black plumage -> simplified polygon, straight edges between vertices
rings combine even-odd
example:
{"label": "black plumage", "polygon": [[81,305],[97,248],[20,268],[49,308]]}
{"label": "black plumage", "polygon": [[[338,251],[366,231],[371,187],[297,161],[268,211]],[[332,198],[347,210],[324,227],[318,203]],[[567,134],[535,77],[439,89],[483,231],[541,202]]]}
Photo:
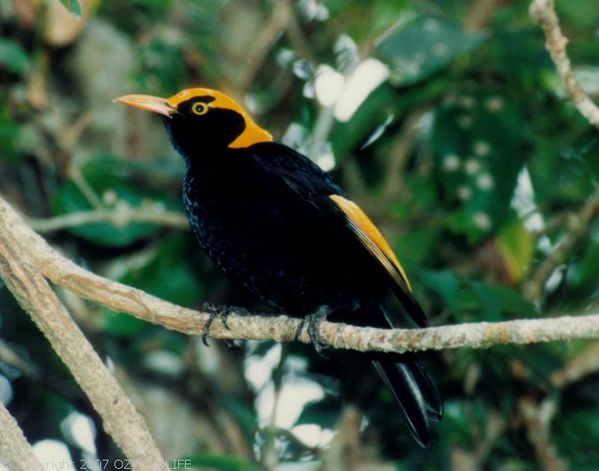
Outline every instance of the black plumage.
{"label": "black plumage", "polygon": [[[383,327],[399,325],[401,309],[422,326],[426,317],[412,295],[405,273],[372,223],[329,176],[303,155],[282,144],[271,141],[269,134],[257,126],[239,106],[221,93],[206,89],[190,89],[166,100],[140,96],[122,97],[119,101],[161,114],[173,145],[185,160],[187,169],[183,184],[183,201],[192,230],[206,253],[230,278],[244,285],[278,310],[297,316],[309,316],[325,307],[339,319],[349,319],[356,324]],[[387,355],[367,354],[400,406],[414,438],[423,446],[429,440],[432,422],[440,418],[442,411],[441,401],[432,382],[414,355]],[[400,309],[390,307],[389,298],[394,296],[399,302]]]}

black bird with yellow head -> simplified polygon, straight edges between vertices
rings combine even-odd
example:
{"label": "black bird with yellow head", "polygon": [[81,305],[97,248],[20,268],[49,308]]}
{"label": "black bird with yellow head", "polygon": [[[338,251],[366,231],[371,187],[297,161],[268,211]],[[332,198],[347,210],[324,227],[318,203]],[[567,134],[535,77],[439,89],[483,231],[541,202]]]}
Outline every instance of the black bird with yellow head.
{"label": "black bird with yellow head", "polygon": [[[183,200],[190,225],[203,250],[232,280],[241,283],[279,311],[309,319],[309,333],[318,347],[317,320],[327,314],[358,325],[378,327],[398,327],[405,312],[420,326],[426,325],[426,317],[413,295],[406,273],[381,233],[370,219],[327,174],[305,156],[280,143],[274,142],[270,133],[258,126],[241,106],[220,91],[193,87],[166,99],[143,95],[124,95],[116,101],[161,115],[173,145],[185,160],[187,169],[183,184]],[[414,354],[363,354],[368,357],[396,400],[414,438],[422,447],[430,440],[432,423],[441,418],[442,403],[434,385]]]}

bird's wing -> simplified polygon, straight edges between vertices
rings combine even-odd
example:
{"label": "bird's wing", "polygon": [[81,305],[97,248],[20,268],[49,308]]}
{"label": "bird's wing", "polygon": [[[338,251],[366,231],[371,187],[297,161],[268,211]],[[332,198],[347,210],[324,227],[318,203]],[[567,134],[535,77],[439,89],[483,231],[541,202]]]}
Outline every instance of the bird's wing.
{"label": "bird's wing", "polygon": [[[412,294],[412,289],[405,271],[384,237],[372,221],[358,205],[349,199],[339,194],[332,194],[327,197],[343,212],[346,225],[353,233],[372,257],[374,257],[390,278],[393,291],[402,304],[408,314],[421,326],[425,326],[427,322],[426,316]],[[388,321],[392,326],[396,325],[395,319],[386,316]]]}
{"label": "bird's wing", "polygon": [[[388,276],[391,287],[409,315],[421,326],[426,325],[426,316],[412,295],[412,290],[404,269],[380,231],[362,209],[355,203],[349,199],[327,174],[305,156],[283,145],[277,143],[259,144],[271,147],[271,152],[252,152],[252,158],[261,168],[283,180],[285,185],[306,201],[335,217],[339,218],[345,228],[349,230],[371,257],[375,259]],[[388,319],[391,324],[396,324],[392,319]]]}
{"label": "bird's wing", "polygon": [[406,292],[411,292],[411,287],[404,270],[394,253],[381,233],[372,221],[358,205],[349,199],[339,194],[333,194],[328,196],[337,207],[343,212],[348,226],[368,251],[385,269],[395,282]]}

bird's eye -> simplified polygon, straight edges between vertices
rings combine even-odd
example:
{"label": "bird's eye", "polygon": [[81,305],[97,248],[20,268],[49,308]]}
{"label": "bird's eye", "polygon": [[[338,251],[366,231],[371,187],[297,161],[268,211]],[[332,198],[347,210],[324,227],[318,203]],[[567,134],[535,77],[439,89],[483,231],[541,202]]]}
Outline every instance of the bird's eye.
{"label": "bird's eye", "polygon": [[201,115],[206,114],[209,110],[209,105],[203,102],[197,102],[192,105],[191,109],[193,113],[197,115]]}

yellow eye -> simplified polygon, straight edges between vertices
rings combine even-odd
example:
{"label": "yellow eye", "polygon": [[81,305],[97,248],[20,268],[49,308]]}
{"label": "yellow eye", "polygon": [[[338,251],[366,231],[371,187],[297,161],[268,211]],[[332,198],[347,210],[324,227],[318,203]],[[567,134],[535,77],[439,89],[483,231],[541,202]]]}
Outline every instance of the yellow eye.
{"label": "yellow eye", "polygon": [[197,115],[201,115],[206,114],[209,110],[209,105],[203,102],[197,102],[192,105],[191,109],[193,113]]}

